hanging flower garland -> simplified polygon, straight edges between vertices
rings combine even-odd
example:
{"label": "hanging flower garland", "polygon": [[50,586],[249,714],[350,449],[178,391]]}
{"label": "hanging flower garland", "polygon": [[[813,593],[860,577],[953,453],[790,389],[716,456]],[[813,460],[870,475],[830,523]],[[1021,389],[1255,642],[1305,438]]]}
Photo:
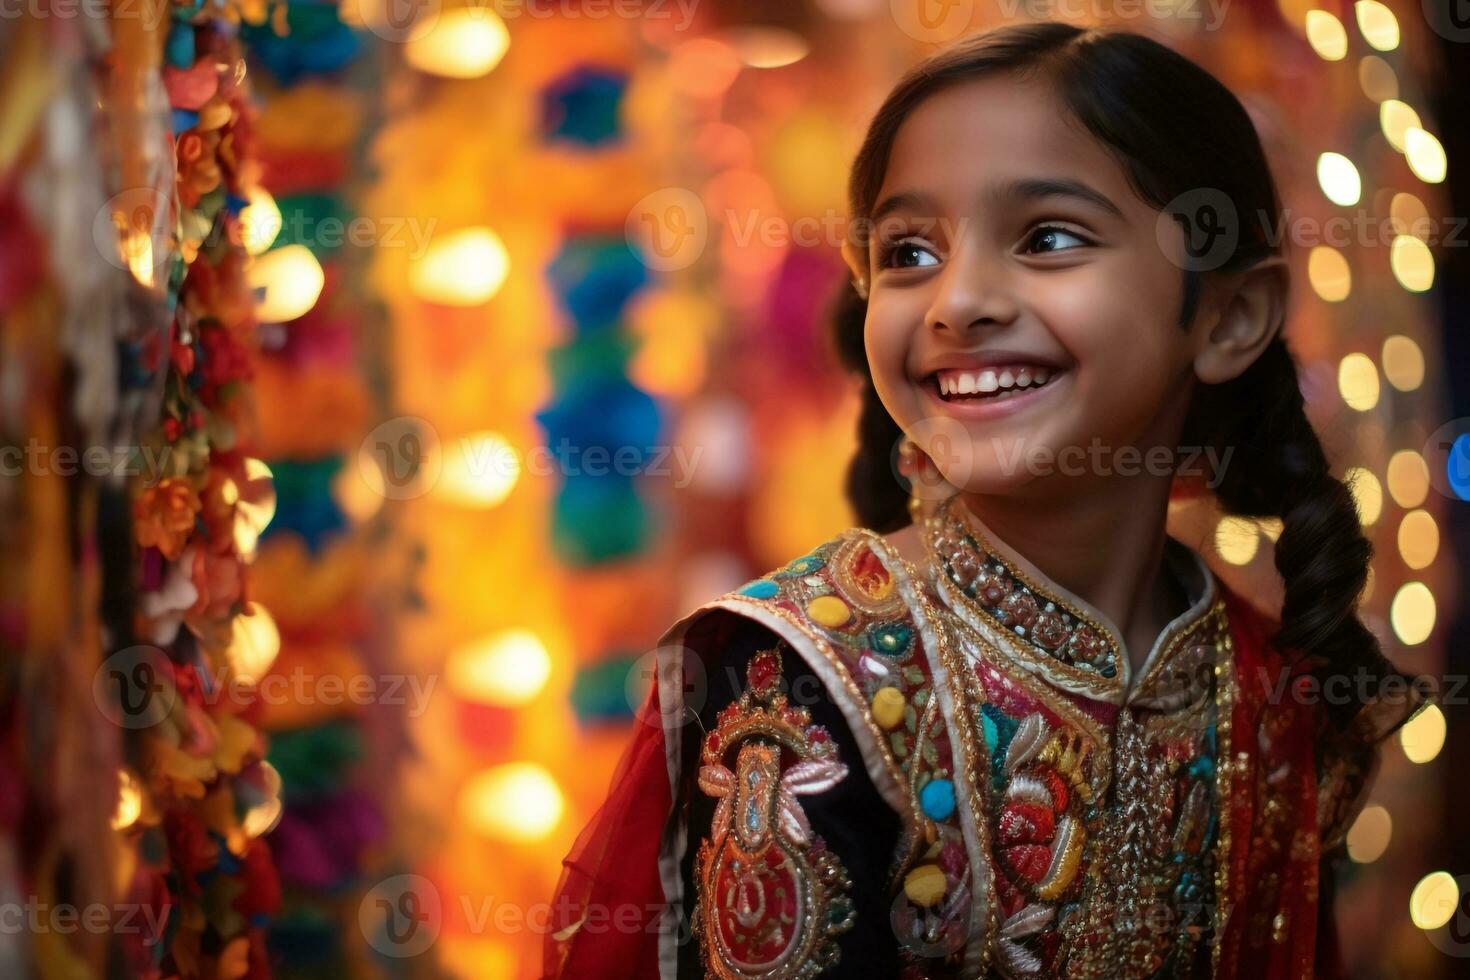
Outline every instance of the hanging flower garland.
{"label": "hanging flower garland", "polygon": [[140,645],[122,652],[121,704],[146,705],[145,724],[132,717],[122,809],[115,823],[138,844],[131,899],[152,913],[160,933],[124,936],[130,967],[140,976],[264,977],[270,974],[264,926],[281,902],[275,866],[264,836],[280,815],[280,778],[264,759],[265,743],[253,723],[252,685],[273,659],[278,642],[269,615],[249,599],[247,571],[259,535],[274,512],[274,492],[267,467],[247,455],[254,429],[249,394],[255,323],[241,215],[254,182],[252,115],[237,24],[267,18],[265,4],[176,4],[164,43],[163,80],[175,133],[175,244],[158,276],[172,318],[165,348],[133,350],[139,374],[163,374],[161,421],[143,455],[156,461],[135,491],[133,510],[138,596],[134,629]]}

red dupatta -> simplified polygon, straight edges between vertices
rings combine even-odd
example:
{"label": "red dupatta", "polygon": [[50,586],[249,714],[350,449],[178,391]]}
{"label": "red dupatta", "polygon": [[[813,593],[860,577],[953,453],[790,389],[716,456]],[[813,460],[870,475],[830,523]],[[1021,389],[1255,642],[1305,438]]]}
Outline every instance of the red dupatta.
{"label": "red dupatta", "polygon": [[[1305,980],[1316,976],[1319,848],[1314,742],[1316,726],[1311,704],[1292,696],[1272,703],[1285,662],[1269,644],[1262,615],[1221,583],[1233,641],[1234,702],[1229,711],[1229,733],[1225,733],[1223,711],[1219,726],[1219,766],[1230,766],[1222,808],[1221,871],[1217,878],[1217,944],[1214,975],[1218,977],[1249,977],[1253,980]],[[1274,812],[1265,807],[1267,793],[1279,803]]]}
{"label": "red dupatta", "polygon": [[633,739],[617,766],[608,798],[576,840],[563,865],[544,948],[543,977],[644,980],[659,977],[659,941],[666,902],[658,863],[663,833],[672,805],[672,793],[656,683],[637,712]]}

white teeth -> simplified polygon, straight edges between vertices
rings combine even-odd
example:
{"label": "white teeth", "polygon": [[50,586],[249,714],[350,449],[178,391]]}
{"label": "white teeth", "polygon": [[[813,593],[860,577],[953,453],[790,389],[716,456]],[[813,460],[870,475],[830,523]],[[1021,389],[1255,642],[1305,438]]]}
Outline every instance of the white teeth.
{"label": "white teeth", "polygon": [[1007,367],[1000,370],[988,369],[977,371],[945,370],[937,374],[937,385],[941,395],[946,396],[986,395],[998,392],[1002,394],[1040,386],[1048,382],[1052,375],[1052,370],[1046,367],[1026,365],[1017,368]]}

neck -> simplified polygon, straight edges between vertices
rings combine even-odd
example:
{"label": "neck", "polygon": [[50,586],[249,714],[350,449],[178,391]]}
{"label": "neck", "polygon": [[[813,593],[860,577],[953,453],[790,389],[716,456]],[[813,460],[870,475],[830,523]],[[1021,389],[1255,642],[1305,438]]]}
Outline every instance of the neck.
{"label": "neck", "polygon": [[1042,496],[1008,497],[966,492],[960,495],[965,506],[1004,544],[1022,556],[1053,581],[1090,604],[1110,619],[1127,647],[1131,669],[1137,670],[1166,624],[1184,608],[1163,560],[1170,479],[1154,475],[1132,478],[1112,478],[1090,483],[1085,493],[1070,492],[1050,498]]}

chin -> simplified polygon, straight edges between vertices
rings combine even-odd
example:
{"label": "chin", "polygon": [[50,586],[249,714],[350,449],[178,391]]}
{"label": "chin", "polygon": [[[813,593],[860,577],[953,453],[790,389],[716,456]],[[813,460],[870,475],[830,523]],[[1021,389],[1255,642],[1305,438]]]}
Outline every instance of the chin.
{"label": "chin", "polygon": [[1034,479],[1023,464],[1010,468],[995,460],[987,460],[976,465],[967,472],[956,472],[946,475],[947,482],[957,490],[966,494],[1003,497],[1020,493]]}

